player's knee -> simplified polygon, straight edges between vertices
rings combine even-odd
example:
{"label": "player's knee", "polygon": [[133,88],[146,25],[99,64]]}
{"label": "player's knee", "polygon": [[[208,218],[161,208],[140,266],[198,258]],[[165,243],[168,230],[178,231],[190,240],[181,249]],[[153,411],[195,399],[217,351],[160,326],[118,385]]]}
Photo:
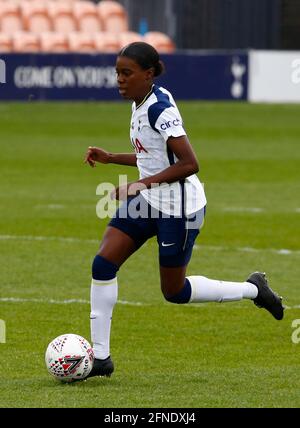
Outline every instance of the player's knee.
{"label": "player's knee", "polygon": [[117,265],[109,261],[103,257],[99,255],[96,255],[93,262],[92,267],[92,278],[96,280],[108,280],[112,279],[116,277],[116,274],[119,268]]}

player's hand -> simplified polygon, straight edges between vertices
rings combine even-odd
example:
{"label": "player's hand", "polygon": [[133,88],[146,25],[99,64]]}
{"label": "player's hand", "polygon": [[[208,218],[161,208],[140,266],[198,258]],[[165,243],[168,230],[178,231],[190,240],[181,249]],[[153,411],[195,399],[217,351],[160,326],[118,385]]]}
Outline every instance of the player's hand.
{"label": "player's hand", "polygon": [[97,162],[106,164],[109,163],[110,153],[100,148],[96,147],[91,147],[91,145],[88,149],[84,159],[84,162],[89,164],[91,167],[95,167]]}
{"label": "player's hand", "polygon": [[115,188],[111,193],[111,199],[121,200],[125,200],[130,196],[135,196],[139,194],[142,190],[146,189],[146,187],[143,183],[137,182],[131,182],[133,183],[128,183],[121,186]]}

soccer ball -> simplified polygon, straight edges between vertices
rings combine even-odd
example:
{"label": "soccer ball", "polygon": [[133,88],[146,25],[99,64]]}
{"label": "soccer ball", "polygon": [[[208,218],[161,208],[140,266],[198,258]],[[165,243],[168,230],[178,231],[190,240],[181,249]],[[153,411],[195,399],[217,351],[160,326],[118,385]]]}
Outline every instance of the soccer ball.
{"label": "soccer ball", "polygon": [[57,337],[49,343],[46,351],[45,358],[46,365],[49,373],[57,379],[66,382],[72,382],[76,380],[81,380],[87,377],[93,367],[94,357],[94,353],[92,347],[86,339],[76,334],[64,334]]}

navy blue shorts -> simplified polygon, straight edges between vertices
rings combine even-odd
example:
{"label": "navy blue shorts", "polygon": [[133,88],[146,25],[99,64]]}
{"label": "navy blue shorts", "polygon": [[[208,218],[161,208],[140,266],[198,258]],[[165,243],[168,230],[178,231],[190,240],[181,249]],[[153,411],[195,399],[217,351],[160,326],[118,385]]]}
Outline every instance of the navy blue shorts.
{"label": "navy blue shorts", "polygon": [[[122,231],[128,235],[135,241],[137,248],[141,247],[148,239],[157,236],[157,240],[159,247],[159,257],[160,265],[164,267],[178,267],[187,265],[190,260],[194,243],[204,219],[205,211],[205,207],[193,214],[187,217],[167,216],[151,207],[141,195],[128,198],[120,207],[116,212],[109,225],[114,227]],[[142,215],[137,215],[137,210],[131,210],[129,205],[133,202],[135,207],[139,207],[140,203],[147,206],[145,215],[145,209]]]}

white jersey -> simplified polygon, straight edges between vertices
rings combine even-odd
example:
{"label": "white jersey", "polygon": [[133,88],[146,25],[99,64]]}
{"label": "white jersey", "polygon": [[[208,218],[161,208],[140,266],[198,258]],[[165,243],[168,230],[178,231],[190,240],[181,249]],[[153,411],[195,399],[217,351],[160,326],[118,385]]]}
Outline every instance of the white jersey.
{"label": "white jersey", "polygon": [[[153,84],[152,91],[143,103],[137,108],[134,102],[132,106],[132,113],[130,135],[131,142],[135,150],[140,179],[152,176],[164,170],[174,163],[178,160],[167,144],[168,137],[178,137],[186,135],[181,116],[174,100],[170,92],[163,88]],[[143,196],[151,206],[168,215],[189,215],[203,208],[206,204],[206,199],[203,187],[195,174],[194,174],[183,180],[169,184],[165,183],[152,187],[141,192]]]}

